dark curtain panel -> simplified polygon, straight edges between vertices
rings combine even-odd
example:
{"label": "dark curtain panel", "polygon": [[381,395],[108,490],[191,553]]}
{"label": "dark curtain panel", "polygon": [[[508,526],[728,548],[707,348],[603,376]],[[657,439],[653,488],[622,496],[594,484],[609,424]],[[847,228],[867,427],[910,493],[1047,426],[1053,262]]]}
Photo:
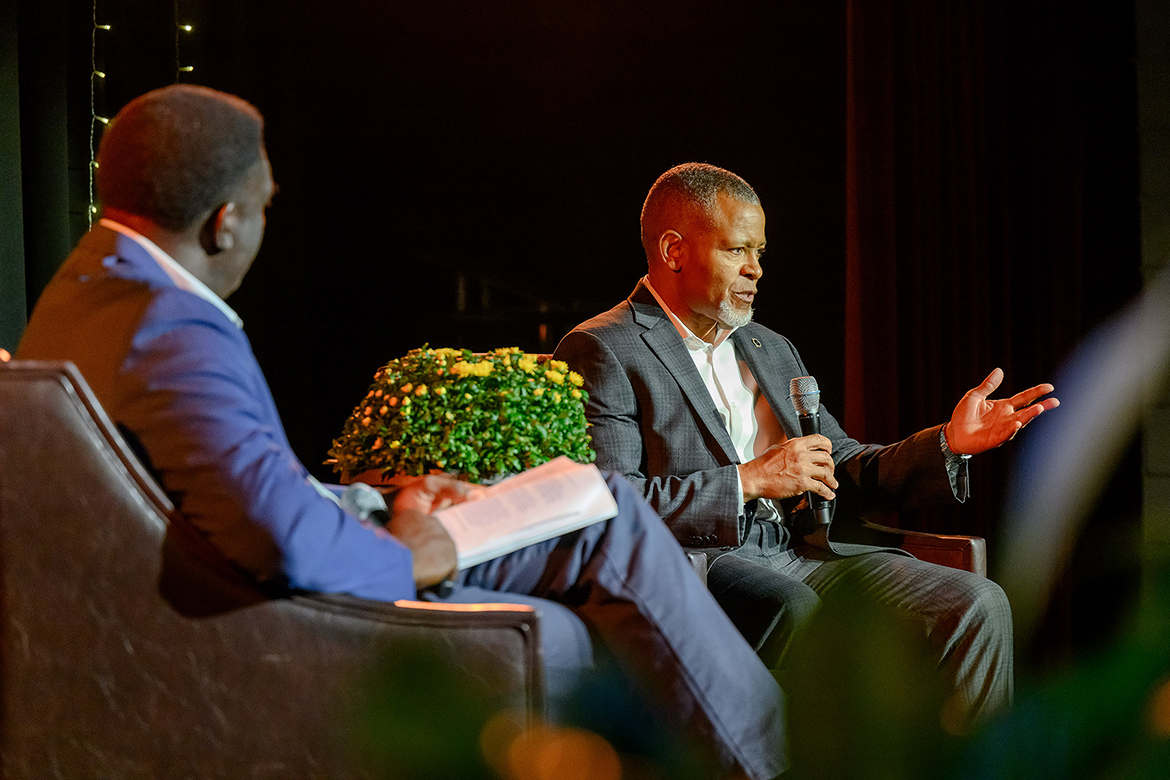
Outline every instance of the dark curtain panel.
{"label": "dark curtain panel", "polygon": [[13,2],[0,6],[0,139],[13,139],[9,142],[0,142],[0,349],[14,351],[26,322],[23,219],[21,186],[19,85],[17,74],[17,8]]}
{"label": "dark curtain panel", "polygon": [[[1138,291],[1139,283],[1132,5],[1097,2],[962,0],[943,4],[922,0],[847,0],[847,99],[846,424],[853,435],[865,441],[891,441],[948,418],[959,397],[998,365],[1007,373],[1004,388],[1011,392],[1053,378],[1059,363],[1086,329]],[[994,551],[995,525],[1011,464],[1011,446],[972,460],[973,497],[967,505],[899,518],[903,526],[987,536]]]}

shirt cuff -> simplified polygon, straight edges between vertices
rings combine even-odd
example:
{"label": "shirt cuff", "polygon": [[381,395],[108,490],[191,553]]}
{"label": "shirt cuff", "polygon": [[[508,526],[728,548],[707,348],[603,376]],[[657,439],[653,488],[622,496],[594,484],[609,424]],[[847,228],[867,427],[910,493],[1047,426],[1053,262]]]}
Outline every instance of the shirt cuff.
{"label": "shirt cuff", "polygon": [[968,465],[971,455],[967,454],[957,454],[951,450],[945,436],[945,425],[940,428],[940,446],[944,456],[946,469],[953,493],[959,502],[964,502],[969,495],[969,474]]}

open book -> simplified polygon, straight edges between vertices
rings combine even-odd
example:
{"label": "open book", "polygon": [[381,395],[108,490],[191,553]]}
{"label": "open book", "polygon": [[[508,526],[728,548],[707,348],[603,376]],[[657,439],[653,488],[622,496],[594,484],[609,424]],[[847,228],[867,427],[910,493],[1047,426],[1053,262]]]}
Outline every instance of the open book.
{"label": "open book", "polygon": [[455,541],[459,569],[464,569],[534,543],[567,533],[617,515],[617,505],[599,470],[593,464],[579,464],[563,456],[476,492],[468,501],[434,513]]}

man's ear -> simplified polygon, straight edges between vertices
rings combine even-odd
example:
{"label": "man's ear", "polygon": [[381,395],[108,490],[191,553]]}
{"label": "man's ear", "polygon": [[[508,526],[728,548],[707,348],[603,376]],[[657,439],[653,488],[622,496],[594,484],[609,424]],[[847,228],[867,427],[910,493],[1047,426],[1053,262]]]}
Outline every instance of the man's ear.
{"label": "man's ear", "polygon": [[236,208],[234,202],[229,201],[212,211],[200,230],[200,244],[207,255],[214,255],[224,250],[231,249],[234,245],[234,236],[237,220],[235,212]]}
{"label": "man's ear", "polygon": [[677,231],[667,230],[660,237],[658,243],[660,258],[673,273],[680,272],[684,253],[683,238]]}

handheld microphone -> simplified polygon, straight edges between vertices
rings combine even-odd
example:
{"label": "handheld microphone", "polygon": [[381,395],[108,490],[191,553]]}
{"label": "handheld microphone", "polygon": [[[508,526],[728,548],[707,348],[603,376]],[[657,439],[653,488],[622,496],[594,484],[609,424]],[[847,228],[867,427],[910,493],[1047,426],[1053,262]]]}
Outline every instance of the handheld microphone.
{"label": "handheld microphone", "polygon": [[[807,376],[794,378],[790,382],[790,397],[797,415],[802,436],[820,434],[819,403],[820,391],[815,377]],[[816,525],[827,525],[831,522],[832,510],[832,502],[811,491],[805,494]]]}
{"label": "handheld microphone", "polygon": [[[359,519],[384,529],[389,525],[390,517],[385,498],[381,492],[364,483],[356,482],[349,485],[343,490],[340,500],[341,508]],[[453,583],[448,579],[426,589],[444,599],[453,592]]]}
{"label": "handheld microphone", "polygon": [[384,528],[388,525],[390,518],[387,504],[382,493],[365,483],[355,482],[345,487],[340,498],[341,508],[361,520],[369,522],[380,528]]}

